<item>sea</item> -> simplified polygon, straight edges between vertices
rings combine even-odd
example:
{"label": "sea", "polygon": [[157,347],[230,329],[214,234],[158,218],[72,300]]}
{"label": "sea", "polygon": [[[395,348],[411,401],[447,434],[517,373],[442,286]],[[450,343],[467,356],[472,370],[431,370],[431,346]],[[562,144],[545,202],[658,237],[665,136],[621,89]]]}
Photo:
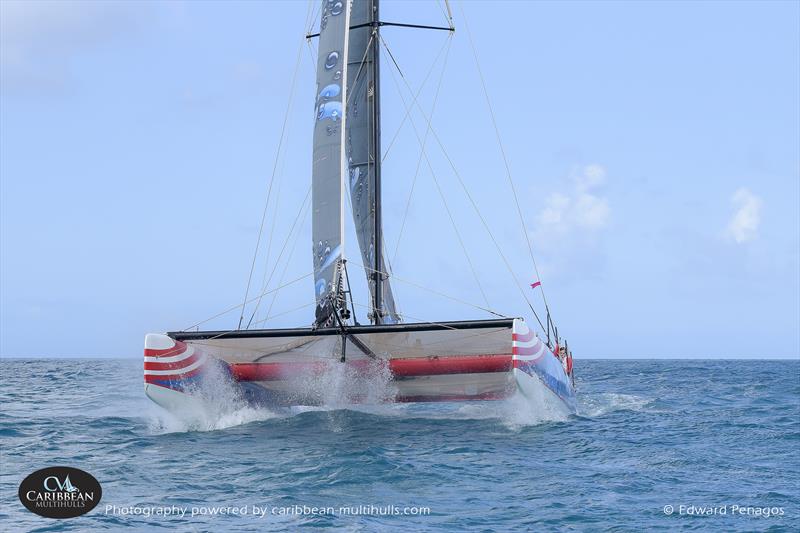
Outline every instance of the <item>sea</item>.
{"label": "sea", "polygon": [[[575,367],[579,411],[569,417],[515,400],[476,403],[337,406],[268,410],[236,405],[190,423],[170,416],[144,397],[141,359],[2,359],[0,363],[0,531],[294,531],[332,527],[342,531],[783,531],[800,532],[800,361],[708,360],[576,360]],[[87,515],[66,519],[43,518],[28,511],[18,500],[18,486],[29,473],[50,466],[71,466],[92,474],[102,484],[102,501]]]}

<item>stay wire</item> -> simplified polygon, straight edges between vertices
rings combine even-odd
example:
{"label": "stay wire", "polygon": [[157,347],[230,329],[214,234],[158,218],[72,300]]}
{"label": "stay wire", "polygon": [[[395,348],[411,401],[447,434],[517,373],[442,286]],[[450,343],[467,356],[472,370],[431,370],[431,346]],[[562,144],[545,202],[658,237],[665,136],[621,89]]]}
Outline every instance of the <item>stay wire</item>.
{"label": "stay wire", "polygon": [[[313,276],[313,271],[303,276],[299,277],[276,288],[265,292],[252,298],[244,303],[235,305],[225,310],[210,317],[181,330],[179,331],[187,331],[198,327],[201,325],[242,307],[266,295],[291,285],[304,279]],[[229,331],[237,331],[235,330],[226,330]]]}
{"label": "stay wire", "polygon": [[530,257],[537,279],[547,314],[552,318],[539,271],[532,248],[532,245],[518,197],[515,184],[514,183],[505,149],[503,145],[496,118],[480,64],[477,52],[463,6],[459,6],[475,63],[487,105],[491,118],[492,124],[505,167],[507,179],[514,198],[516,208],[526,242]]}
{"label": "stay wire", "polygon": [[[268,280],[267,281],[267,286],[270,283],[288,243],[290,240],[299,219],[305,210],[306,204],[308,201],[312,188],[310,185],[305,197],[299,209],[291,227],[283,244],[280,252],[273,267]],[[261,298],[259,298],[249,320],[247,328],[249,328],[250,324],[253,320],[261,302]]]}
{"label": "stay wire", "polygon": [[[428,70],[419,87],[414,95],[412,105],[403,117],[392,138],[382,156],[381,161],[384,162],[388,156],[406,121],[409,117],[410,109],[413,109],[413,103],[416,102],[439,61],[450,41],[449,39],[444,41],[435,58]],[[391,52],[386,46],[385,40],[382,39],[385,48],[396,68],[402,77],[403,74]]]}
{"label": "stay wire", "polygon": [[[259,250],[265,222],[271,197],[272,190],[280,156],[284,140],[294,94],[294,89],[297,78],[302,52],[302,39],[297,52],[290,88],[289,100],[284,117],[275,158],[268,188],[267,196],[262,214],[257,240],[249,273],[245,294],[243,300],[246,302],[248,298]],[[236,328],[240,330],[244,315],[244,305]]]}
{"label": "stay wire", "polygon": [[[511,276],[529,308],[533,314],[543,331],[547,331],[540,318],[528,298],[527,294],[523,289],[502,249],[496,239],[487,222],[481,213],[474,199],[465,184],[452,159],[449,155],[435,129],[431,125],[431,132],[438,145],[449,164],[461,187],[490,237]],[[416,103],[419,110],[430,126],[430,119],[417,101]],[[406,85],[408,86],[407,80],[402,78]]]}
{"label": "stay wire", "polygon": [[392,279],[415,287],[462,304],[491,314],[503,318],[509,318],[508,316],[488,308],[472,303],[466,301],[419,284],[394,275],[384,271],[380,271],[360,264],[350,259],[348,262],[365,269],[367,271],[384,275]]}
{"label": "stay wire", "polygon": [[[489,301],[460,232],[457,224],[450,209],[443,191],[433,169],[429,159],[425,150],[425,144],[430,128],[430,121],[423,138],[421,139],[412,116],[409,119],[416,137],[421,147],[417,168],[407,203],[394,255],[393,257],[396,258],[411,200],[415,183],[419,173],[419,168],[423,159],[425,160],[439,195],[470,269],[487,308],[491,307]],[[450,47],[448,47],[431,109],[431,118],[433,114],[439,95],[447,63]],[[400,91],[398,86],[398,91],[405,107],[407,103]],[[393,78],[396,84],[398,83],[393,74]]]}

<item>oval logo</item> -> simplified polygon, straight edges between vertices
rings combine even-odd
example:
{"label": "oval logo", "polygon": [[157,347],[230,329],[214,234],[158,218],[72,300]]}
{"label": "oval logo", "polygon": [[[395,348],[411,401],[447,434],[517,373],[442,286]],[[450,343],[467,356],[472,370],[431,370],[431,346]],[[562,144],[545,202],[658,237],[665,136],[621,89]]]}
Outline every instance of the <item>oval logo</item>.
{"label": "oval logo", "polygon": [[100,484],[91,474],[76,468],[60,466],[53,466],[36,471],[29,475],[21,482],[18,493],[20,501],[30,511],[43,517],[60,519],[77,517],[89,512],[100,502],[102,491]]}

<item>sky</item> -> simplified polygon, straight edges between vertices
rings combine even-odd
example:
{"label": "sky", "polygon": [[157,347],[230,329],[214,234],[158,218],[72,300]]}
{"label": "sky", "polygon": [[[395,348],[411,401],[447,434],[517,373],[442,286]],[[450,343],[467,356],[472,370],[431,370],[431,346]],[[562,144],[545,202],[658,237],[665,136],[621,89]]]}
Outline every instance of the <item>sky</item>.
{"label": "sky", "polygon": [[[525,299],[542,312],[542,296],[527,285],[540,279],[556,324],[577,357],[707,357],[798,358],[800,351],[800,12],[799,2],[471,2],[452,2],[455,33],[384,27],[382,33],[391,54],[382,56],[384,230],[399,306],[407,321],[491,318],[483,307],[536,324]],[[310,184],[316,49],[305,40],[317,2],[26,2],[0,1],[0,356],[140,357],[145,333],[185,329],[243,302],[269,184],[273,183],[249,297],[294,282],[247,306],[261,327],[308,326],[314,320],[310,216],[302,207]],[[446,23],[441,3],[386,1],[381,4],[383,20],[437,25]],[[366,288],[351,227],[345,243],[357,312],[365,323]],[[241,313],[236,309],[199,325],[204,329],[234,329]],[[525,226],[517,213],[500,146],[518,195]],[[532,267],[525,234],[532,244],[539,274]]]}

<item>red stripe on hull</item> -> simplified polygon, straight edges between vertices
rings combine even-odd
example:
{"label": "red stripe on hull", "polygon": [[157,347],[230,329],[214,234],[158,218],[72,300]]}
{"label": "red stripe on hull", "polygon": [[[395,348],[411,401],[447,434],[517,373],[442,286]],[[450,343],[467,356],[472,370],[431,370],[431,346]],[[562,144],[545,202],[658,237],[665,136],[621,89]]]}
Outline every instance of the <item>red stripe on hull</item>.
{"label": "red stripe on hull", "polygon": [[153,383],[159,381],[176,381],[192,377],[206,370],[206,365],[201,365],[201,366],[188,372],[164,375],[159,375],[145,374],[144,379],[146,383]]}
{"label": "red stripe on hull", "polygon": [[512,349],[512,353],[515,355],[534,355],[540,350],[541,346],[538,342],[537,344],[531,347],[520,347],[514,346]]}
{"label": "red stripe on hull", "polygon": [[[511,355],[503,354],[494,354],[490,355],[393,359],[389,360],[389,369],[395,377],[410,377],[453,374],[508,372],[513,368]],[[328,364],[324,362],[303,363],[295,362],[284,362],[280,363],[229,363],[234,378],[239,381],[269,381],[285,379],[304,374],[314,375],[324,372]],[[347,363],[360,368],[368,368],[373,361],[362,359]]]}
{"label": "red stripe on hull", "polygon": [[512,369],[512,355],[500,354],[492,354],[490,355],[466,356],[455,356],[420,358],[394,359],[390,360],[390,369],[395,377],[409,377],[435,375],[506,372]]}
{"label": "red stripe on hull", "polygon": [[188,357],[179,361],[170,363],[156,362],[144,362],[144,370],[179,370],[197,362],[201,357],[200,352],[196,352]]}
{"label": "red stripe on hull", "polygon": [[144,356],[149,357],[154,357],[171,356],[178,355],[186,351],[188,347],[185,343],[176,340],[176,345],[170,348],[161,350],[151,349],[144,349]]}
{"label": "red stripe on hull", "polygon": [[512,333],[512,340],[514,341],[526,343],[531,341],[534,337],[534,331],[530,331],[526,334]]}
{"label": "red stripe on hull", "polygon": [[315,375],[323,372],[327,364],[321,362],[315,363],[282,362],[284,363],[228,363],[233,377],[236,381],[270,381],[279,380],[298,375]]}

